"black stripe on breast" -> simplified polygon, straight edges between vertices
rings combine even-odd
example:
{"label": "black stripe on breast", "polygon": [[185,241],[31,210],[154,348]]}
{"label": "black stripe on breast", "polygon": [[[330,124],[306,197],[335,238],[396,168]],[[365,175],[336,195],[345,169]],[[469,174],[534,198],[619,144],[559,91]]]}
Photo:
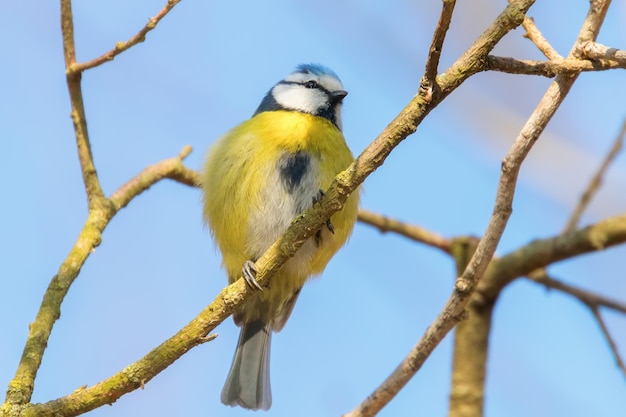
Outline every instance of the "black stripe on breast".
{"label": "black stripe on breast", "polygon": [[280,175],[288,192],[292,194],[301,182],[303,178],[310,166],[310,157],[307,153],[300,151],[295,153],[283,155],[279,160],[279,165]]}

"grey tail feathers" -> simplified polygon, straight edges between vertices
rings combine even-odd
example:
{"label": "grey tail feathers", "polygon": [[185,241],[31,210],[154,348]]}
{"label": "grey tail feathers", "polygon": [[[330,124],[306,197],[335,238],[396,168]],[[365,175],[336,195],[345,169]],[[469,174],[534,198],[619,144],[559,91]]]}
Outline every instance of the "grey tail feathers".
{"label": "grey tail feathers", "polygon": [[269,368],[271,333],[271,324],[258,321],[248,323],[244,323],[241,329],[238,344],[230,371],[221,394],[221,402],[227,405],[234,406],[238,405],[247,409],[256,410],[260,409],[269,410],[272,401],[271,394]]}

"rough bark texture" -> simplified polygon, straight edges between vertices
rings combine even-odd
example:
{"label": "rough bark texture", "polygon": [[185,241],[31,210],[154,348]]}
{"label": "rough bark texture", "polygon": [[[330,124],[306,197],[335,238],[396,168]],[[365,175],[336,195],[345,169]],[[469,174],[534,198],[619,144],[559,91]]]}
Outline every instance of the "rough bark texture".
{"label": "rough bark texture", "polygon": [[[484,393],[484,384],[488,351],[488,342],[494,303],[492,300],[484,300],[479,292],[475,292],[467,308],[469,318],[461,322],[456,326],[454,338],[453,369],[449,406],[449,417],[474,417],[483,415]],[[466,238],[453,241],[452,252],[456,263],[457,275],[461,275],[475,250],[479,240],[471,238]]]}

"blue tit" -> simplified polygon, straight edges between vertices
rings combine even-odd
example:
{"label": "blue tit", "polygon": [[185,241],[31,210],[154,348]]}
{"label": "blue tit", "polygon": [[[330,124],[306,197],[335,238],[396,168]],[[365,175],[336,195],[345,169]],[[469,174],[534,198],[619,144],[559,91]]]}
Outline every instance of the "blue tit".
{"label": "blue tit", "polygon": [[[309,208],[330,185],[336,175],[350,165],[354,159],[341,131],[341,104],[347,93],[337,75],[330,69],[318,64],[304,64],[270,89],[251,118],[232,129],[215,144],[210,151],[202,173],[204,217],[221,252],[230,284],[243,275],[249,285],[256,286],[254,263],[286,230],[294,218]],[[324,227],[308,240],[271,280],[268,287],[257,291],[234,315],[234,322],[242,328],[232,366],[221,395],[223,404],[251,409],[270,409],[272,399],[269,378],[270,341],[272,333],[282,329],[291,313],[303,285],[308,278],[322,273],[330,259],[348,239],[357,219],[358,191],[350,196],[342,209],[331,217]]]}

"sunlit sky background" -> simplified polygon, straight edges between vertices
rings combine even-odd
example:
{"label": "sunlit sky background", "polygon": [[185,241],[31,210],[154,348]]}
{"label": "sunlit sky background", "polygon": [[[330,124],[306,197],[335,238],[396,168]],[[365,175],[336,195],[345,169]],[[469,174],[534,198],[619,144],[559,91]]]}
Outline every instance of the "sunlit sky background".
{"label": "sunlit sky background", "polygon": [[[195,149],[185,163],[197,170],[209,146],[222,134],[251,115],[267,90],[301,62],[321,62],[336,70],[349,93],[344,106],[344,129],[349,145],[358,155],[415,94],[441,2],[378,1],[258,2],[206,2],[185,0],[139,45],[107,64],[83,74],[83,88],[95,161],[104,190],[108,195],[146,166],[175,155],[188,143]],[[86,218],[86,201],[77,160],[64,71],[57,2],[3,1],[0,30],[3,53],[0,68],[0,185],[3,194],[0,224],[1,301],[0,306],[0,383],[7,384],[14,374],[27,333],[47,285],[72,246]],[[226,282],[219,258],[202,221],[198,190],[165,180],[137,198],[113,220],[67,296],[40,369],[32,401],[42,402],[66,395],[82,385],[92,385],[138,359],[184,325],[212,300]],[[274,402],[268,416],[337,416],[354,408],[395,368],[436,316],[451,291],[454,276],[453,263],[436,250],[358,224],[348,245],[332,261],[323,276],[305,287],[287,327],[273,338],[271,375]],[[361,207],[428,228],[447,237],[483,233],[491,212],[502,157],[551,80],[485,72],[474,76],[438,107],[366,182]],[[623,416],[626,409],[626,384],[591,313],[574,299],[521,280],[504,291],[495,311],[486,390],[487,416]],[[587,181],[610,146],[626,113],[626,74],[622,71],[583,74],[522,168],[511,220],[497,252],[501,255],[533,240],[559,234]],[[220,405],[219,394],[234,352],[238,331],[230,319],[218,328],[219,338],[190,352],[138,391],[92,413],[97,416],[244,416],[250,412]],[[160,0],[94,2],[74,1],[78,60],[92,59],[132,35],[163,6]],[[450,334],[428,360],[422,370],[379,415],[443,416],[447,413],[452,338]],[[624,300],[626,246],[554,265],[549,271],[567,282]],[[442,56],[442,69],[451,64],[505,6],[506,0],[459,1]],[[587,1],[539,1],[529,12],[560,54],[567,54],[586,11]],[[626,158],[622,154],[609,172],[601,192],[583,218],[584,225],[626,211]],[[614,1],[598,41],[614,47],[626,48],[626,1]],[[495,52],[501,55],[540,60],[541,56],[519,29],[508,35]],[[607,312],[604,316],[621,352],[626,355],[626,317]]]}

